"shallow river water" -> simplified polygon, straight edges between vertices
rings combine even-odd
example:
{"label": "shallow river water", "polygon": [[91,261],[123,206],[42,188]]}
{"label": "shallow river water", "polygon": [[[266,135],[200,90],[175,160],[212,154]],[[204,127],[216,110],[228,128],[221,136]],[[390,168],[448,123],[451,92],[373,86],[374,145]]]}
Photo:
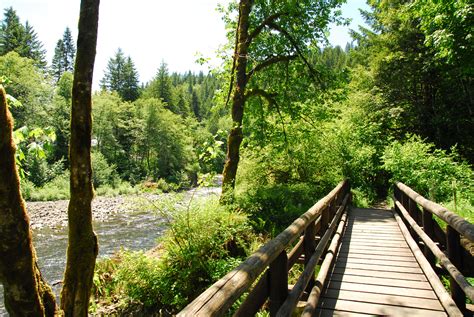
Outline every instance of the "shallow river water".
{"label": "shallow river water", "polygon": [[[164,219],[156,213],[149,210],[142,210],[138,211],[114,213],[110,213],[104,221],[95,221],[94,228],[99,240],[99,258],[107,257],[111,255],[122,247],[131,250],[147,250],[153,248],[156,244],[156,239],[161,236],[166,228]],[[67,227],[58,226],[54,228],[46,227],[33,228],[33,233],[34,245],[37,252],[39,266],[45,279],[52,285],[57,296],[61,287],[60,282],[65,268],[67,241]],[[183,200],[189,200],[191,196],[196,197],[205,197],[219,194],[220,188],[202,188],[185,193]],[[3,292],[3,288],[0,284],[0,317],[8,316],[4,307]]]}

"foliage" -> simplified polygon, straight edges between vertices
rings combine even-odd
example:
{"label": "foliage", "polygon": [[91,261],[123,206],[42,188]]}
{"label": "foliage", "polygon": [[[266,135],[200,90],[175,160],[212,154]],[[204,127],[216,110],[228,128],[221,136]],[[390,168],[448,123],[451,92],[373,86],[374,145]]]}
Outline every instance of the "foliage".
{"label": "foliage", "polygon": [[64,32],[62,39],[58,40],[52,61],[51,68],[51,74],[58,82],[62,76],[66,72],[74,73],[74,69],[75,55],[76,51],[71,32],[69,28],[67,27]]}
{"label": "foliage", "polygon": [[36,67],[45,68],[46,64],[45,55],[45,51],[43,48],[43,44],[38,40],[37,35],[32,26],[27,21],[24,26],[20,22],[20,20],[12,6],[4,10],[4,18],[2,21],[0,28],[0,57],[10,52],[17,52],[20,56],[32,59]]}
{"label": "foliage", "polygon": [[54,178],[49,182],[40,187],[35,187],[33,183],[26,179],[22,180],[21,188],[22,192],[23,198],[28,201],[49,201],[69,199],[70,195],[69,188],[69,172],[66,172],[60,175],[59,175]]}
{"label": "foliage", "polygon": [[175,313],[212,283],[238,264],[247,254],[254,238],[247,220],[243,214],[228,211],[214,202],[204,204],[193,204],[191,208],[173,213],[163,210],[159,212],[164,216],[172,221],[166,234],[161,240],[157,252],[160,256],[156,258],[149,254],[123,251],[112,259],[98,263],[94,280],[94,295],[97,301],[111,299],[121,303],[138,302],[148,309],[171,313]]}
{"label": "foliage", "polygon": [[57,172],[61,170],[62,162],[57,162],[56,166],[50,172],[45,161],[47,153],[51,151],[52,145],[56,138],[54,131],[49,127],[44,129],[40,128],[30,129],[28,127],[24,126],[13,131],[13,139],[17,147],[15,155],[16,162],[19,169],[20,175],[22,177],[26,174],[30,176],[32,181],[38,186],[50,180]]}
{"label": "foliage", "polygon": [[15,121],[15,128],[25,126],[37,126],[39,122],[46,125],[50,122],[48,110],[47,106],[50,102],[50,98],[52,94],[52,88],[45,79],[43,74],[36,67],[33,60],[21,56],[16,52],[12,51],[0,57],[0,74],[8,78],[5,88],[9,95],[13,96],[23,105],[20,107],[15,107],[11,109],[12,114]]}
{"label": "foliage", "polygon": [[101,152],[93,152],[91,153],[92,173],[92,177],[93,187],[97,188],[103,185],[109,185],[114,186],[118,181],[118,175],[116,171],[116,167],[113,163],[111,166]]}
{"label": "foliage", "polygon": [[114,57],[109,59],[104,76],[101,81],[102,89],[117,92],[124,101],[134,101],[140,96],[139,86],[138,73],[130,56],[126,57],[121,49],[119,47]]}
{"label": "foliage", "polygon": [[440,62],[446,62],[452,65],[463,65],[463,72],[472,76],[474,69],[474,63],[472,59],[472,48],[474,45],[474,39],[472,35],[472,20],[474,17],[474,7],[471,2],[463,0],[457,1],[445,0],[436,2],[423,0],[416,0],[409,6],[413,13],[420,21],[420,28],[423,32],[425,36],[425,45],[433,49],[435,58],[440,60]]}
{"label": "foliage", "polygon": [[408,137],[405,142],[395,141],[387,147],[383,156],[384,168],[390,172],[393,181],[401,181],[429,199],[436,201],[449,201],[452,197],[462,194],[473,202],[474,200],[474,173],[468,164],[462,161],[454,148],[448,154],[445,150],[436,149],[432,143],[427,143],[417,136],[413,135]]}
{"label": "foliage", "polygon": [[374,80],[373,91],[378,91],[383,97],[378,107],[385,109],[387,114],[397,113],[396,131],[387,131],[401,140],[406,133],[414,133],[426,138],[440,148],[447,150],[456,144],[461,155],[472,162],[474,155],[474,139],[471,132],[473,126],[472,111],[472,61],[470,50],[472,43],[472,5],[465,1],[370,1],[373,11],[364,13],[372,30],[362,28],[361,33],[355,35],[360,45],[356,49],[361,64],[370,69]]}

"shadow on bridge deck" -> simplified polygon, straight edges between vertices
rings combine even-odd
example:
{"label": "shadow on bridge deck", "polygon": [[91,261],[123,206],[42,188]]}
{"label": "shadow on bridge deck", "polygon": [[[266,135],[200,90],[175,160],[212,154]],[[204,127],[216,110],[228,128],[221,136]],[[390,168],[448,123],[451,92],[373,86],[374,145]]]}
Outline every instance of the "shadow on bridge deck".
{"label": "shadow on bridge deck", "polygon": [[374,315],[437,316],[447,316],[445,311],[431,285],[428,281],[405,239],[391,211],[382,209],[359,209],[355,208],[350,211],[349,216],[337,257],[326,287],[320,299],[317,316]]}

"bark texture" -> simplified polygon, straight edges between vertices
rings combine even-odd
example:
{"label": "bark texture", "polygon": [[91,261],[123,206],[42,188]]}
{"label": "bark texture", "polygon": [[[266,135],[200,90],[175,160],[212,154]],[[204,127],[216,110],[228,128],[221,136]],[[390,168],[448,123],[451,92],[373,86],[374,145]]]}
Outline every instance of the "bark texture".
{"label": "bark texture", "polygon": [[221,203],[226,203],[232,200],[240,154],[240,145],[243,139],[242,125],[245,101],[245,92],[248,80],[246,71],[247,67],[248,51],[250,43],[249,32],[249,19],[253,3],[253,0],[241,0],[239,6],[239,16],[235,54],[234,58],[236,61],[235,73],[236,79],[233,91],[232,102],[232,114],[233,126],[228,136],[226,160],[223,172],[223,179]]}
{"label": "bark texture", "polygon": [[15,162],[15,154],[16,148],[12,138],[13,120],[7,106],[6,94],[4,88],[0,85],[0,222],[0,282],[4,285],[5,306],[10,316],[54,316],[56,309],[55,299],[50,287],[43,279],[36,263],[36,256],[32,241],[28,215],[21,195],[19,177]]}
{"label": "bark texture", "polygon": [[63,288],[61,292],[61,306],[66,316],[87,316],[94,269],[98,250],[97,238],[93,230],[91,203],[93,197],[91,159],[90,157],[92,120],[91,115],[91,92],[93,72],[96,50],[99,9],[99,0],[82,0],[80,13],[79,28],[72,96],[71,132],[69,156],[70,160],[70,200],[68,208],[68,223],[69,227],[68,238],[67,260]]}

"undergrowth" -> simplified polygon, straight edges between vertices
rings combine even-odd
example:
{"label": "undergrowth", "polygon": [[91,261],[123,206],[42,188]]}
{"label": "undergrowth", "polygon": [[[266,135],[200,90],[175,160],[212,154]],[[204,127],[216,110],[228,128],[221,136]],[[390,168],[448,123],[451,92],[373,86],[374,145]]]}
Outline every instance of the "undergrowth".
{"label": "undergrowth", "polygon": [[96,312],[101,311],[104,306],[114,307],[115,311],[109,313],[120,314],[131,304],[139,304],[142,308],[141,313],[159,312],[173,315],[214,282],[236,266],[251,253],[253,244],[257,238],[254,234],[247,218],[244,214],[232,211],[220,205],[215,200],[207,203],[196,203],[171,213],[163,209],[155,210],[168,220],[169,228],[166,233],[158,242],[158,248],[153,253],[133,252],[122,250],[112,258],[99,261],[95,272],[93,293],[94,305],[90,308]]}

